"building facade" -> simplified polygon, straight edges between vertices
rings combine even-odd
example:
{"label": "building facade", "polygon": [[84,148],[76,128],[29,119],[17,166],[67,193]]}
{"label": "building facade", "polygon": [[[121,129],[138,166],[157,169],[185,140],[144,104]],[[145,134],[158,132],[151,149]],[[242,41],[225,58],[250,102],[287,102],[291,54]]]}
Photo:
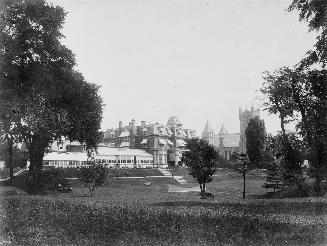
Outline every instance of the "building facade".
{"label": "building facade", "polygon": [[202,133],[202,138],[208,141],[208,143],[215,147],[215,148],[219,153],[219,155],[230,161],[231,156],[233,152],[240,153],[246,153],[246,142],[245,131],[247,127],[250,120],[256,116],[260,117],[260,109],[255,109],[251,106],[251,110],[244,109],[246,110],[239,109],[240,131],[239,133],[229,133],[223,123],[220,130],[217,134],[210,125],[209,121],[207,121],[204,129]]}
{"label": "building facade", "polygon": [[134,118],[125,127],[120,120],[119,123],[118,128],[113,129],[109,129],[104,133],[103,140],[103,144],[120,148],[137,149],[141,149],[153,155],[153,163],[154,167],[166,167],[169,165],[175,165],[180,164],[180,160],[185,144],[185,139],[191,138],[196,136],[195,130],[191,129],[185,129],[177,117],[173,116],[168,119],[167,125],[156,123],[147,124],[146,121],[141,121],[141,125],[136,126]]}
{"label": "building facade", "polygon": [[[117,168],[142,168],[153,167],[153,155],[141,149],[135,149],[123,148],[111,147],[107,145],[103,145],[99,144],[96,151],[93,153],[92,157],[99,163],[106,167]],[[62,139],[60,142],[56,141],[52,143],[48,151],[45,155],[43,159],[43,163],[44,167],[67,168],[73,168],[87,166],[88,164],[88,157],[87,152],[85,148],[85,144],[77,142],[71,142],[67,140]]]}

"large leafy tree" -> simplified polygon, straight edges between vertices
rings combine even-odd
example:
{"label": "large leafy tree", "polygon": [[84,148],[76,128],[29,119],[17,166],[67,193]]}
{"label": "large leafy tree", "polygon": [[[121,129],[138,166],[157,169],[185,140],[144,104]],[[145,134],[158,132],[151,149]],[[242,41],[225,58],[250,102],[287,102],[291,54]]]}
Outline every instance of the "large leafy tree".
{"label": "large leafy tree", "polygon": [[266,138],[266,131],[264,121],[262,120],[257,116],[252,119],[249,122],[245,132],[246,140],[246,145],[247,153],[250,163],[250,168],[255,168],[262,167],[262,163],[264,155],[265,146]]}
{"label": "large leafy tree", "polygon": [[207,141],[203,139],[196,138],[192,138],[187,140],[186,147],[187,151],[183,152],[182,158],[182,162],[183,162],[191,169],[190,173],[200,185],[202,199],[206,197],[205,193],[205,189],[206,183],[212,182],[212,175],[215,173],[216,161],[218,155],[213,146],[209,145]]}
{"label": "large leafy tree", "polygon": [[318,62],[324,67],[326,66],[327,62],[327,51],[326,47],[327,41],[327,1],[321,0],[294,0],[289,7],[288,11],[292,11],[296,10],[299,11],[299,20],[307,22],[309,27],[309,31],[317,31],[316,43],[314,46],[314,50],[307,51],[307,56],[301,63],[302,66],[306,66],[311,65]]}
{"label": "large leafy tree", "polygon": [[[310,161],[315,170],[316,184],[317,193],[320,193],[320,185],[322,178],[326,177],[327,149],[327,127],[326,123],[327,117],[327,71],[323,69],[321,70],[307,70],[299,69],[283,68],[266,77],[261,91],[266,97],[265,107],[269,112],[279,114],[281,121],[281,125],[284,126],[291,121],[294,121],[298,132],[301,136],[310,152]],[[290,163],[297,160],[293,158],[296,151],[289,141],[285,128],[282,127],[283,144],[286,150],[285,161]],[[283,99],[277,92],[283,93],[288,92],[283,94]],[[279,107],[281,102],[284,107]]]}
{"label": "large leafy tree", "polygon": [[[63,38],[61,30],[66,14],[61,7],[51,5],[42,0],[21,1],[6,0],[1,2],[0,15],[0,26],[1,34],[0,43],[1,47],[0,62],[0,87],[1,95],[0,101],[1,105],[0,110],[1,121],[15,129],[15,136],[26,143],[29,152],[31,164],[30,169],[33,173],[37,173],[41,170],[44,153],[50,142],[62,135],[86,143],[89,148],[95,147],[99,137],[98,131],[100,127],[102,112],[102,101],[98,94],[98,87],[93,84],[87,83],[81,74],[74,70],[75,60],[73,53],[59,41]],[[8,133],[8,127],[3,129]]]}

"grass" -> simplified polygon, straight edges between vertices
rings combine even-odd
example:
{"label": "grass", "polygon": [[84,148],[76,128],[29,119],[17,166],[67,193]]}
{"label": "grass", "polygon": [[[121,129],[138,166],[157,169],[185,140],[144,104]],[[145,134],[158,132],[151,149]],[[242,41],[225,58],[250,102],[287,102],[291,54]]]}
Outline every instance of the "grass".
{"label": "grass", "polygon": [[[94,197],[89,197],[88,191],[79,183],[74,183],[72,193],[53,193],[45,196],[24,194],[11,187],[0,187],[0,239],[9,241],[14,245],[326,245],[327,209],[327,202],[325,198],[271,199],[255,199],[262,196],[267,190],[261,187],[265,179],[259,172],[247,175],[247,196],[245,200],[241,199],[242,193],[242,175],[231,171],[219,170],[213,180],[206,188],[216,196],[213,200],[200,200],[198,192],[182,193],[167,193],[169,184],[178,185],[173,178],[153,178],[127,179],[110,177],[104,187],[96,189]],[[192,186],[197,185],[191,178],[190,183],[184,186]],[[143,185],[146,182],[151,182],[150,186]]]}
{"label": "grass", "polygon": [[81,203],[70,200],[44,199],[43,197],[12,197],[1,198],[1,207],[0,214],[3,220],[0,230],[4,240],[10,241],[15,245],[319,245],[323,245],[326,241],[326,202],[319,202],[310,207],[306,202],[281,203],[244,204],[238,203],[212,203],[194,202],[153,204],[152,206],[106,203]]}

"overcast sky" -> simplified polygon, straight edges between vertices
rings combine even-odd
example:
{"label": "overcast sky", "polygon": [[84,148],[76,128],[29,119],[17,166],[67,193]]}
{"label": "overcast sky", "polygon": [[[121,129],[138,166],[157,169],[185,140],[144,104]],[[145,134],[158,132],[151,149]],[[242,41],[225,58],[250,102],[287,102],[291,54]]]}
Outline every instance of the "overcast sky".
{"label": "overcast sky", "polygon": [[[166,123],[170,115],[178,116],[186,128],[195,128],[200,135],[208,119],[213,127],[217,131],[223,122],[229,132],[239,132],[239,122],[238,113],[239,107],[261,106],[261,102],[256,99],[261,94],[257,91],[262,84],[261,73],[267,70],[271,71],[281,66],[296,64],[314,44],[314,33],[309,33],[305,23],[299,23],[297,14],[285,11],[292,0],[63,0],[53,0],[54,3],[60,5],[68,12],[63,32],[66,37],[63,41],[76,55],[79,71],[83,73],[87,81],[101,85],[101,94],[106,105],[104,109],[102,129],[118,127],[118,121],[122,120],[125,126],[133,117],[137,123],[141,121]],[[262,117],[265,121],[268,132],[279,130],[279,120],[262,111]]]}

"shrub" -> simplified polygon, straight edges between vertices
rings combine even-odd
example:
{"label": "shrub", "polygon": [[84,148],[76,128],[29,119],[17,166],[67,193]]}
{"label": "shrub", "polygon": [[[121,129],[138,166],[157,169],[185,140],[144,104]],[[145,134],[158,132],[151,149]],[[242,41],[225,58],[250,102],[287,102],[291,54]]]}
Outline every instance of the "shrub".
{"label": "shrub", "polygon": [[43,193],[47,191],[55,191],[58,185],[61,181],[65,179],[63,169],[50,168],[52,169],[42,170],[38,173],[33,175],[30,171],[27,171],[14,178],[14,180],[13,185],[29,193]]}
{"label": "shrub", "polygon": [[41,173],[41,185],[44,190],[46,190],[55,191],[58,185],[61,181],[65,179],[64,174],[64,172],[62,168],[53,168],[55,169],[43,170]]}
{"label": "shrub", "polygon": [[92,162],[93,163],[87,163],[90,165],[87,167],[82,167],[80,170],[79,177],[80,175],[80,180],[83,182],[84,186],[88,188],[90,192],[91,198],[93,195],[93,193],[96,188],[103,185],[105,182],[107,178],[107,169],[100,164]]}

